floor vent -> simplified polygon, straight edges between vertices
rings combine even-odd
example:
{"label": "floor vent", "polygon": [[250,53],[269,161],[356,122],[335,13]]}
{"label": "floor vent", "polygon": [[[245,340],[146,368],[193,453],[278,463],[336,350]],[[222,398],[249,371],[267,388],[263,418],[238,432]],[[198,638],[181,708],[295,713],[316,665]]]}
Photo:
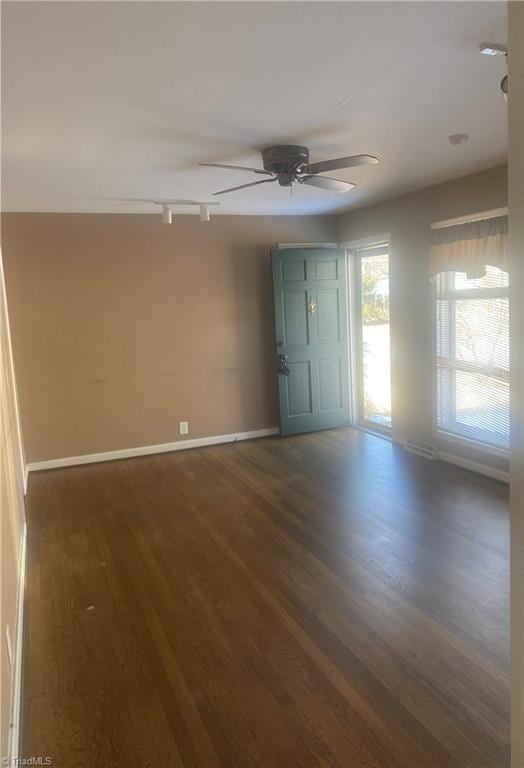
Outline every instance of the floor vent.
{"label": "floor vent", "polygon": [[436,445],[430,443],[412,439],[406,439],[404,447],[406,451],[430,460],[434,460],[438,458],[438,449]]}

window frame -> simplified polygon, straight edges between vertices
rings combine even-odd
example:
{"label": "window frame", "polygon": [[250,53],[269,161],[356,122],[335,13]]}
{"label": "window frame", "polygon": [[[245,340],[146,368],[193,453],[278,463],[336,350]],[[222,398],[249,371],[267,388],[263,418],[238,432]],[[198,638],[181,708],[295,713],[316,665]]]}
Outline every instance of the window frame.
{"label": "window frame", "polygon": [[[509,307],[509,298],[510,286],[504,287],[494,287],[463,289],[454,289],[446,288],[442,294],[438,293],[437,279],[432,284],[432,376],[433,402],[433,437],[451,443],[492,455],[509,458],[509,435],[508,439],[508,447],[501,446],[475,439],[466,435],[441,428],[438,423],[438,373],[441,368],[437,352],[438,321],[437,316],[437,302],[442,299],[447,300],[451,303],[459,299],[474,299],[507,298]],[[475,373],[510,382],[510,367],[504,377],[495,373],[506,369],[490,368],[464,362],[459,362],[448,369],[453,372],[452,380],[455,396],[451,405],[454,412],[456,408],[456,393],[455,374],[457,370]],[[450,312],[448,320],[450,328],[455,325],[455,313]],[[450,346],[455,347],[456,338],[454,334],[449,340]],[[455,272],[441,273],[446,276]],[[456,422],[456,417],[452,420]]]}

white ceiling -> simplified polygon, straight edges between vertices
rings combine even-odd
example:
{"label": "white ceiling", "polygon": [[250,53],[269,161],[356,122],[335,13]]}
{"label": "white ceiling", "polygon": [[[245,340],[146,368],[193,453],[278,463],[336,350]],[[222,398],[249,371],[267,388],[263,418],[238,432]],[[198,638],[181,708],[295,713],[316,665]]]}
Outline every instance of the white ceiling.
{"label": "white ceiling", "polygon": [[[505,58],[482,57],[478,52],[479,42],[506,40],[505,2],[374,2],[234,3],[3,2],[3,50],[3,144],[2,209],[32,211],[151,211],[150,205],[117,202],[117,198],[159,198],[210,199],[211,192],[260,178],[243,173],[196,167],[199,161],[262,166],[258,150],[273,143],[303,143],[310,147],[312,161],[358,153],[377,154],[382,164],[329,174],[358,184],[354,191],[340,195],[309,187],[288,189],[268,184],[219,198],[221,213],[270,214],[328,212],[374,201],[503,163],[506,156],[506,106],[498,88],[506,69]],[[446,136],[460,131],[472,134],[467,146],[452,147]]]}

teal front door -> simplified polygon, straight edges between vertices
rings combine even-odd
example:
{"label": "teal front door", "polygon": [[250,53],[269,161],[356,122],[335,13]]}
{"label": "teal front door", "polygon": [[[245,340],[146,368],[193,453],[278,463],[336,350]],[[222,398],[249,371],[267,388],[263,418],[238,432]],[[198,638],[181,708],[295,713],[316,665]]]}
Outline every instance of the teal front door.
{"label": "teal front door", "polygon": [[348,347],[348,315],[346,254],[343,250],[310,248],[312,249],[274,249],[273,254],[273,274],[276,338],[276,364],[279,388],[281,434],[286,435],[348,425],[350,421]]}

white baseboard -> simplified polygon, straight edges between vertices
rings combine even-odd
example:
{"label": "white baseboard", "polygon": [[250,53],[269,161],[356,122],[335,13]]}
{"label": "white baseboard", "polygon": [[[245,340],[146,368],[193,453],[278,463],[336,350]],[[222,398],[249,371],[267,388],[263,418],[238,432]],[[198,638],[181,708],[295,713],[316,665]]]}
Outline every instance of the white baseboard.
{"label": "white baseboard", "polygon": [[[479,462],[448,452],[442,450],[438,448],[436,459],[446,462],[501,481],[506,483],[510,483],[510,476],[509,472],[504,471],[483,463]],[[393,437],[393,442],[405,448],[408,441],[405,437],[397,433]]]}
{"label": "white baseboard", "polygon": [[97,453],[29,463],[27,467],[28,472],[93,463],[101,462],[175,451],[252,439],[279,434],[280,431],[278,427],[264,429],[184,440],[161,444]]}
{"label": "white baseboard", "polygon": [[391,439],[393,443],[402,447],[405,447],[406,440],[404,436],[399,433],[395,431],[392,431],[391,438]]}
{"label": "white baseboard", "polygon": [[439,451],[438,458],[443,461],[478,473],[502,481],[506,483],[510,483],[510,476],[509,472],[494,468],[488,465],[443,451]]}
{"label": "white baseboard", "polygon": [[24,522],[21,545],[17,598],[17,616],[16,639],[12,677],[10,717],[9,746],[8,744],[9,765],[18,765],[20,746],[21,702],[23,647],[24,621],[24,610],[26,575],[27,547],[26,543],[27,537],[26,525]]}

